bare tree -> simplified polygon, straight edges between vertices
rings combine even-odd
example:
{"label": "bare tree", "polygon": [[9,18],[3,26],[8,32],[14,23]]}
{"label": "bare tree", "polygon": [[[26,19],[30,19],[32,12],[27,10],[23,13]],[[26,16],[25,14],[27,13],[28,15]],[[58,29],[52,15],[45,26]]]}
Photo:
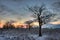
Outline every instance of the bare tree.
{"label": "bare tree", "polygon": [[15,26],[11,24],[15,22],[13,21],[7,21],[3,26],[4,29],[11,29],[15,28]]}
{"label": "bare tree", "polygon": [[28,24],[29,28],[29,32],[30,31],[31,25],[29,25],[33,22],[31,21],[27,21],[24,23]]}
{"label": "bare tree", "polygon": [[35,19],[33,20],[29,20],[24,23],[27,24],[28,24],[29,28],[29,32],[32,26],[30,24],[34,22],[35,21],[37,20]]}
{"label": "bare tree", "polygon": [[[44,23],[45,24],[50,21],[50,19],[54,16],[56,15],[51,13],[47,14],[43,14],[44,10],[46,10],[45,5],[41,5],[40,7],[36,6],[32,7],[28,7],[27,5],[28,10],[34,13],[34,14],[37,18],[39,25],[39,36],[42,36],[41,29],[41,27]],[[47,10],[47,12],[48,12],[48,11]],[[45,13],[46,13],[46,12],[45,11]]]}

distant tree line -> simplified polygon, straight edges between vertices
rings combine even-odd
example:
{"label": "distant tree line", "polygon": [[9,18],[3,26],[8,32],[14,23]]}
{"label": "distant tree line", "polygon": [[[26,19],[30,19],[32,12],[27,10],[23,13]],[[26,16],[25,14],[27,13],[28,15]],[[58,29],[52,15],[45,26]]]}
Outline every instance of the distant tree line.
{"label": "distant tree line", "polygon": [[11,29],[15,28],[15,26],[8,22],[3,25],[3,29]]}

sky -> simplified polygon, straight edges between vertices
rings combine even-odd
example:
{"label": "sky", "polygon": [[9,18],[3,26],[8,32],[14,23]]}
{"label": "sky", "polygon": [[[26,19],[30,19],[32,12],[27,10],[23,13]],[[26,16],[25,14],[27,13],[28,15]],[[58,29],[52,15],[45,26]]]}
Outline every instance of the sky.
{"label": "sky", "polygon": [[54,8],[52,4],[55,2],[59,2],[59,0],[0,0],[0,20],[1,22],[5,22],[11,20],[17,21],[18,22],[23,23],[28,20],[35,19],[32,17],[31,16],[33,13],[27,10],[25,9],[27,9],[27,5],[31,7],[32,6],[36,6],[34,5],[39,6],[42,4],[45,4],[49,11],[53,12],[54,13],[59,14],[59,15],[58,15],[54,18],[53,17],[53,21],[55,19],[58,19],[56,20],[60,22],[59,20],[60,20],[59,16],[60,17],[60,10],[58,12],[57,9],[53,9],[56,7],[54,5]]}

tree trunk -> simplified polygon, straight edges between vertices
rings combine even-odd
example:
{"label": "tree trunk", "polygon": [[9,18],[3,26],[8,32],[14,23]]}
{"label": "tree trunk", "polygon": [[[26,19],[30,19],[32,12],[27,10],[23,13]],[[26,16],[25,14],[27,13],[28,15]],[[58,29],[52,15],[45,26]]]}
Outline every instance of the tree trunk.
{"label": "tree trunk", "polygon": [[38,14],[38,18],[39,28],[39,36],[43,36],[42,35],[41,31],[42,21],[39,15]]}
{"label": "tree trunk", "polygon": [[31,28],[30,24],[29,23],[29,32]]}
{"label": "tree trunk", "polygon": [[42,36],[41,29],[41,25],[39,25],[39,36]]}

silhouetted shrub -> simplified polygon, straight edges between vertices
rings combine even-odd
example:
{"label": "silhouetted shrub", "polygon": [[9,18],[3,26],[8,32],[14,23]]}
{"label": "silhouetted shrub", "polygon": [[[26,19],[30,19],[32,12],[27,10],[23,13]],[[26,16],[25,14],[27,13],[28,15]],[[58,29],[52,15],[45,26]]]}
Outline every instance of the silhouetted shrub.
{"label": "silhouetted shrub", "polygon": [[11,24],[7,23],[8,24],[3,25],[3,29],[11,29],[15,28],[15,26]]}

